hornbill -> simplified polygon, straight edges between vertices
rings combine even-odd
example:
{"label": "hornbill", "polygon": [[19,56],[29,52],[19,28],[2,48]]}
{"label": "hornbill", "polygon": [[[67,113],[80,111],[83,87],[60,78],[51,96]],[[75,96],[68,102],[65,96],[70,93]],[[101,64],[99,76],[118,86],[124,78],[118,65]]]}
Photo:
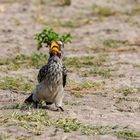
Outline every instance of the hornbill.
{"label": "hornbill", "polygon": [[50,45],[49,48],[49,55],[48,63],[42,67],[39,71],[38,76],[38,83],[35,88],[32,92],[30,96],[23,102],[28,103],[33,103],[35,108],[38,108],[38,106],[41,101],[45,101],[47,106],[54,103],[58,110],[64,111],[62,107],[62,102],[64,93],[64,88],[66,84],[67,71],[65,66],[62,64],[63,54],[64,44],[60,41],[53,40]]}

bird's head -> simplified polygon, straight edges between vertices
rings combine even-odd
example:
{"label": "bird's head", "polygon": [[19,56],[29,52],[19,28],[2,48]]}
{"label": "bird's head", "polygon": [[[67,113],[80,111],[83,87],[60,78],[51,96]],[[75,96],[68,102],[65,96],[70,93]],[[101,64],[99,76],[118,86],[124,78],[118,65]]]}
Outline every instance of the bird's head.
{"label": "bird's head", "polygon": [[63,57],[63,51],[64,45],[61,41],[53,40],[50,45],[50,58],[53,54],[53,56],[56,56],[60,58],[61,60]]}

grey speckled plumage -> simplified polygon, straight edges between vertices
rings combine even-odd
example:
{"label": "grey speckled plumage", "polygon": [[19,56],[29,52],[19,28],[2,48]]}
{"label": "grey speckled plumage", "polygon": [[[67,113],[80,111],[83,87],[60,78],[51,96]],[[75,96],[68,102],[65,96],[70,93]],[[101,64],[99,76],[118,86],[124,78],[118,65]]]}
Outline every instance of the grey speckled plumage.
{"label": "grey speckled plumage", "polygon": [[67,71],[65,66],[63,64],[62,66],[63,52],[64,45],[61,41],[57,41],[53,40],[50,45],[49,48],[49,52],[50,56],[48,62],[48,64],[43,66],[42,67],[39,71],[38,76],[38,84],[32,92],[32,93],[25,101],[25,103],[33,103],[37,109],[38,105],[38,103],[42,101],[45,101],[47,105],[50,104],[55,103],[56,107],[63,111],[62,105],[63,95],[64,88],[66,84]]}
{"label": "grey speckled plumage", "polygon": [[[47,66],[41,68],[38,75],[38,78],[40,82],[36,87],[36,88],[33,93],[33,100],[38,102],[42,100],[46,101],[47,102],[53,102],[57,105],[55,106],[60,106],[62,105],[61,101],[63,95],[63,79],[62,72],[63,70],[61,60],[56,56],[54,56],[50,58],[48,63]],[[61,99],[57,99],[60,98],[61,98]],[[46,73],[43,73],[44,72]],[[59,97],[60,96],[62,97]]]}
{"label": "grey speckled plumage", "polygon": [[62,106],[63,94],[64,88],[66,83],[67,71],[64,65],[62,65],[61,59],[59,57],[55,56],[54,56],[50,58],[47,65],[45,65],[39,70],[38,77],[38,82],[39,82],[35,89],[33,91],[30,97],[29,97],[24,101],[27,102],[34,101],[36,108],[40,101],[44,101],[49,104],[54,103],[55,103],[56,107],[58,107],[58,108]]}
{"label": "grey speckled plumage", "polygon": [[[49,75],[54,75],[56,74],[51,74],[52,73],[53,73],[52,69],[53,69],[52,65],[50,65],[52,62],[53,64],[55,60],[52,59],[49,63],[49,64],[46,65],[42,66],[43,67],[39,70],[38,77],[37,76],[39,84],[41,82],[46,78],[47,74]],[[67,70],[65,66],[66,65],[62,65],[62,74],[63,82],[63,86],[64,88],[66,84]],[[51,73],[49,74],[49,71]]]}

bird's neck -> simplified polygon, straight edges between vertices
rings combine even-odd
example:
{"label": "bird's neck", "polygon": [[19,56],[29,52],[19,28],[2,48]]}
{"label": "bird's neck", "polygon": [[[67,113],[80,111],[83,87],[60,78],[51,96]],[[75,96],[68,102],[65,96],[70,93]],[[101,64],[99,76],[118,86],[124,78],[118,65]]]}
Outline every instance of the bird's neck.
{"label": "bird's neck", "polygon": [[62,59],[58,56],[57,55],[57,54],[51,52],[50,55],[49,60],[54,59],[56,57],[61,60]]}
{"label": "bird's neck", "polygon": [[49,59],[56,56],[55,55],[54,53],[50,53],[50,55]]}

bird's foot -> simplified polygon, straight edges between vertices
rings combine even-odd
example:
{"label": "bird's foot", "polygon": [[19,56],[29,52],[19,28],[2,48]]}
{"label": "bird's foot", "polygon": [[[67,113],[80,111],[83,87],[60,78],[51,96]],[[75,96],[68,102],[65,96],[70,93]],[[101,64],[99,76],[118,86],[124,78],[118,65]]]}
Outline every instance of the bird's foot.
{"label": "bird's foot", "polygon": [[56,108],[58,109],[55,111],[59,111],[64,112],[64,110],[61,106]]}

